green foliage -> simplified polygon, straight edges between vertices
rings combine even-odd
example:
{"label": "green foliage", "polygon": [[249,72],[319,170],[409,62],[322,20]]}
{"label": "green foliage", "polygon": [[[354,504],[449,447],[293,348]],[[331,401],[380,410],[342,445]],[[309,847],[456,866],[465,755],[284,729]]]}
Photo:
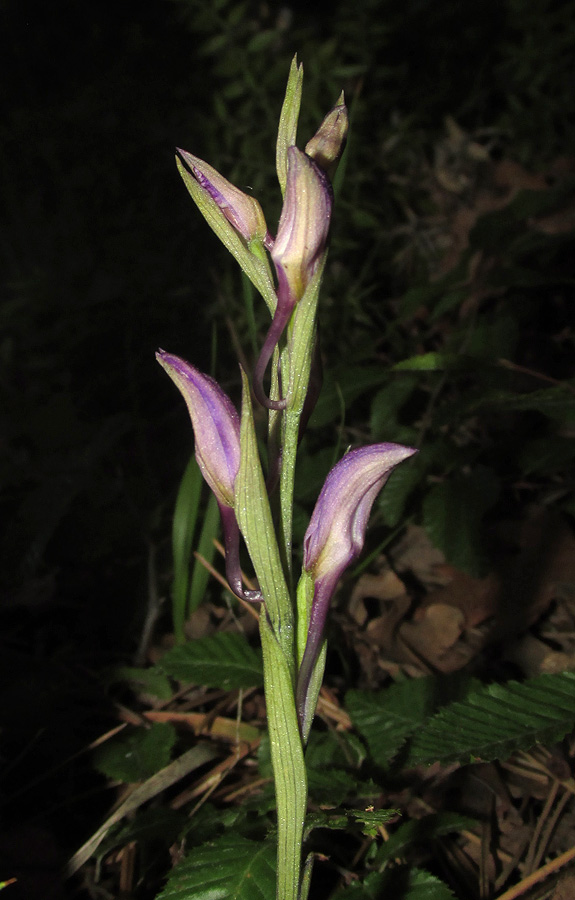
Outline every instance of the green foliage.
{"label": "green foliage", "polygon": [[170,873],[167,885],[159,895],[157,900],[213,900],[216,896],[220,900],[268,900],[275,895],[275,840],[253,842],[238,834],[228,833],[220,838],[195,848]]}
{"label": "green foliage", "polygon": [[154,723],[148,728],[138,728],[119,735],[97,749],[94,753],[94,763],[97,769],[110,778],[129,783],[144,781],[166,766],[170,761],[172,752],[177,736],[174,727],[167,723]]}
{"label": "green foliage", "polygon": [[396,900],[456,900],[455,896],[449,888],[437,877],[424,870],[415,868],[400,867],[381,873],[372,873],[363,880],[351,883],[348,888],[336,892],[333,896],[335,900],[340,900],[344,897],[348,900],[378,900],[383,897],[392,897]]}
{"label": "green foliage", "polygon": [[[403,683],[378,693],[349,692],[345,704],[356,728],[365,737],[373,761],[382,767],[398,755],[403,765],[429,764],[438,761],[444,764],[461,761],[505,759],[517,749],[528,750],[536,744],[557,742],[572,728],[575,721],[575,674],[569,672],[559,675],[543,675],[521,684],[512,682],[481,687],[464,679],[446,679],[426,678]],[[450,691],[456,690],[462,699],[453,696],[447,701]]]}
{"label": "green foliage", "polygon": [[181,643],[184,638],[184,626],[188,612],[190,558],[198,513],[199,511],[203,479],[195,457],[191,457],[181,480],[175,504],[172,529],[173,580],[172,587],[172,612],[176,642]]}
{"label": "green foliage", "polygon": [[[220,525],[219,510],[215,497],[211,494],[207,503],[201,530],[197,546],[197,552],[208,564],[212,564],[216,552],[214,542],[219,532]],[[189,596],[189,611],[193,613],[204,600],[210,575],[209,571],[200,559],[194,559]]]}
{"label": "green foliage", "polygon": [[572,729],[575,722],[575,673],[567,672],[559,675],[543,675],[523,683],[510,682],[503,685],[494,684],[471,693],[467,699],[441,710],[414,735],[408,753],[408,763],[429,763],[437,760],[446,763],[454,761],[505,759],[518,749],[528,750],[538,743],[551,744],[559,741]]}
{"label": "green foliage", "polygon": [[253,649],[241,634],[233,633],[218,633],[214,635],[199,639],[174,648],[163,656],[160,665],[161,670],[183,682],[230,690],[240,688],[246,688],[262,684],[263,680],[261,653]]}
{"label": "green foliage", "polygon": [[345,699],[345,706],[357,730],[366,740],[372,759],[381,767],[393,759],[406,740],[418,731],[441,705],[466,695],[470,687],[469,679],[459,677],[424,678],[400,682],[383,691],[349,691]]}
{"label": "green foliage", "polygon": [[317,812],[309,815],[306,820],[306,829],[309,833],[316,828],[327,828],[335,830],[348,830],[353,833],[358,832],[366,836],[375,837],[379,827],[386,824],[397,815],[398,810],[382,809],[375,810],[370,808],[363,810],[334,809],[327,811]]}

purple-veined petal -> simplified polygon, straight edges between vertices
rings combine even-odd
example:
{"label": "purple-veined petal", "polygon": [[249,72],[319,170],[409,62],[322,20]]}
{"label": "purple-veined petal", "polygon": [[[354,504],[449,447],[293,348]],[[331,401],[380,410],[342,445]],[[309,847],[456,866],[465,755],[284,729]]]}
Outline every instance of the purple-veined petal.
{"label": "purple-veined petal", "polygon": [[205,480],[216,496],[221,516],[224,537],[226,576],[231,589],[239,598],[251,602],[262,601],[261,591],[243,589],[239,555],[240,533],[234,509],[234,486],[240,463],[240,421],[238,412],[228,397],[213,378],[200,372],[190,364],[178,357],[161,350],[155,356],[179,389],[187,405],[193,425],[195,440],[195,455]]}
{"label": "purple-veined petal", "polygon": [[395,466],[415,453],[414,449],[395,444],[387,443],[367,446],[349,452],[335,465],[328,475],[316,503],[304,540],[304,569],[312,574],[316,582],[337,572],[339,576],[349,563],[358,556],[362,549],[368,520],[374,500]]}
{"label": "purple-veined petal", "polygon": [[213,378],[200,372],[190,364],[178,357],[161,350],[155,356],[182,393],[192,421],[195,439],[195,455],[204,477],[221,505],[234,507],[234,483],[240,466],[240,421],[238,412],[231,401]]}

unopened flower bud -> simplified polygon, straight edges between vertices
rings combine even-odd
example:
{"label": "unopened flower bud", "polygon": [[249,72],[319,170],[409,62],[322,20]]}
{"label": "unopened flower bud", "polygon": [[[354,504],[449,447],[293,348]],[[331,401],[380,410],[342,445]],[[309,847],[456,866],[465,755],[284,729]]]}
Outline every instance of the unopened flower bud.
{"label": "unopened flower bud", "polygon": [[325,117],[315,135],[306,145],[305,151],[328,176],[332,180],[346,144],[349,121],[348,111],[344,101],[343,91],[338,102]]}
{"label": "unopened flower bud", "polygon": [[241,191],[224,178],[217,170],[202,160],[185,151],[178,149],[178,154],[189,169],[199,184],[217,204],[226,218],[235,229],[248,243],[256,238],[267,243],[269,239],[265,218],[259,202],[253,197]]}

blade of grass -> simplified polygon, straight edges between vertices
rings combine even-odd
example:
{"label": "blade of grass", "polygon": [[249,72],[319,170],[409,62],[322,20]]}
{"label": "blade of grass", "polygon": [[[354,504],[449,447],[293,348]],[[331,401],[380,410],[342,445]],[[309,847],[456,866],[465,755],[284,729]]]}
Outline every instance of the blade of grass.
{"label": "blade of grass", "polygon": [[190,573],[190,560],[193,540],[201,497],[202,483],[202,475],[194,456],[191,456],[181,481],[175,505],[172,530],[173,577],[172,594],[172,611],[175,641],[179,644],[185,642],[184,625],[187,613]]}
{"label": "blade of grass", "polygon": [[[208,563],[212,564],[216,550],[214,542],[219,530],[219,511],[215,496],[211,494],[205,513],[197,551]],[[195,611],[203,600],[210,574],[207,568],[196,558],[193,568],[187,613]]]}

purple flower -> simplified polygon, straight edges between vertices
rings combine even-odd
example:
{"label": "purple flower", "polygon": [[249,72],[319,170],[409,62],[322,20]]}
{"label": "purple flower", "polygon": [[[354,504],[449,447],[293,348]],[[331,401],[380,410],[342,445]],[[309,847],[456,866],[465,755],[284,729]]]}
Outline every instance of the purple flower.
{"label": "purple flower", "polygon": [[395,466],[415,453],[414,449],[391,443],[384,443],[364,447],[350,452],[337,463],[328,475],[314,509],[304,539],[303,570],[313,579],[314,591],[306,645],[298,677],[297,696],[298,711],[303,734],[309,727],[314,710],[308,709],[307,696],[310,679],[321,647],[325,622],[331,599],[341,575],[350,563],[357,558],[362,550],[368,521],[373,503]]}
{"label": "purple flower", "polygon": [[250,601],[263,599],[259,591],[247,591],[243,589],[239,559],[239,529],[234,510],[234,487],[240,464],[240,419],[237,411],[229,398],[213,378],[200,372],[183,359],[160,350],[155,356],[182,393],[191,418],[195,439],[195,455],[205,480],[216,496],[222,520],[226,553],[226,574],[231,588],[237,596]]}
{"label": "purple flower", "polygon": [[320,167],[308,156],[293,145],[288,148],[288,165],[286,189],[277,235],[271,251],[271,256],[276,269],[278,283],[277,294],[277,307],[254,372],[254,392],[260,404],[273,409],[283,409],[286,405],[286,399],[272,401],[266,395],[263,388],[263,377],[269,361],[297,303],[302,297],[322,258],[326,246],[333,202],[331,186],[327,177]]}
{"label": "purple flower", "polygon": [[214,168],[202,160],[183,150],[177,149],[178,153],[199,184],[217,204],[226,218],[234,228],[248,243],[256,238],[262,241],[267,246],[271,246],[271,241],[263,212],[259,203],[255,198],[241,191],[229,182]]}

